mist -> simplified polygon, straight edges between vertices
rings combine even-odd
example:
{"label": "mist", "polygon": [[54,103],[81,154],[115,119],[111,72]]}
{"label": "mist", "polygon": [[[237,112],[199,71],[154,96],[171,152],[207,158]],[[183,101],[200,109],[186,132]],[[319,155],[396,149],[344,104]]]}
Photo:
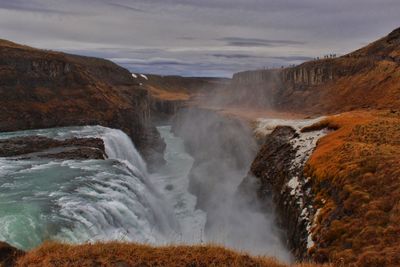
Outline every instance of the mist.
{"label": "mist", "polygon": [[241,72],[234,74],[229,84],[223,87],[218,87],[208,91],[208,93],[205,97],[198,99],[198,103],[203,106],[218,108],[228,108],[226,107],[235,108],[252,108],[273,109],[278,105],[276,98],[281,90],[279,90],[283,85],[281,76],[284,75],[277,69],[263,69],[259,70]]}
{"label": "mist", "polygon": [[190,182],[189,191],[197,197],[197,207],[207,213],[207,219],[204,236],[204,241],[223,245],[253,254],[273,256],[282,261],[291,262],[291,256],[282,241],[282,234],[280,230],[275,224],[275,217],[272,203],[261,203],[256,198],[256,185],[251,189],[247,188],[248,196],[239,190],[242,181],[248,174],[249,169],[257,151],[257,146],[250,128],[245,122],[223,116],[207,109],[195,108],[187,108],[180,111],[173,120],[173,132],[184,140],[186,149],[194,159],[194,163],[189,175]]}

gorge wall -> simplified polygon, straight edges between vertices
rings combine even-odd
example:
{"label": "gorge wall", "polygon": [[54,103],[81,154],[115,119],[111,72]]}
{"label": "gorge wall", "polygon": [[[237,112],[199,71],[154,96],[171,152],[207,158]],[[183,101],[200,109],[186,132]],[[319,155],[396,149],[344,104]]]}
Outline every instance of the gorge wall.
{"label": "gorge wall", "polygon": [[[227,99],[233,99],[233,104],[257,105],[287,111],[293,111],[314,114],[322,114],[342,112],[362,108],[389,108],[400,109],[399,85],[400,81],[400,29],[396,29],[387,36],[367,46],[347,55],[338,58],[324,59],[307,62],[295,67],[266,70],[248,71],[235,74],[230,87],[230,96],[226,96]],[[248,95],[248,100],[240,101],[244,95]]]}
{"label": "gorge wall", "polygon": [[127,133],[147,160],[154,163],[163,161],[163,153],[165,146],[151,120],[151,99],[147,90],[139,85],[128,71],[109,61],[101,59],[71,55],[57,52],[40,50],[12,43],[4,40],[0,40],[0,131],[11,131],[65,126],[100,125],[120,129]]}
{"label": "gorge wall", "polygon": [[[300,112],[314,116],[318,114],[336,114],[303,129],[295,129],[290,121],[282,121],[274,131],[266,136],[264,144],[253,163],[248,177],[256,176],[259,199],[272,197],[277,208],[278,222],[286,231],[289,246],[298,259],[311,259],[318,262],[331,262],[340,266],[396,266],[400,264],[398,244],[399,228],[394,220],[399,217],[398,204],[393,199],[397,198],[399,183],[398,168],[394,161],[398,158],[396,125],[400,112],[400,28],[385,37],[363,48],[342,57],[307,62],[295,67],[272,70],[263,70],[238,73],[234,76],[230,89],[233,95],[253,94],[266,107],[282,111]],[[302,136],[326,130],[328,134],[321,138],[300,165],[295,160],[302,148],[308,138],[300,142]],[[256,105],[260,102],[249,103],[237,101],[232,104]]]}
{"label": "gorge wall", "polygon": [[[306,260],[310,258],[308,252],[314,245],[312,234],[312,229],[317,212],[314,202],[315,196],[311,189],[313,181],[304,174],[304,170],[305,164],[312,153],[317,143],[318,139],[326,133],[324,130],[317,129],[306,133],[301,132],[300,127],[295,127],[288,122],[286,126],[278,126],[267,135],[263,144],[252,164],[248,175],[243,181],[241,187],[244,190],[254,184],[254,177],[256,177],[256,187],[257,194],[260,199],[273,199],[274,204],[277,214],[277,223],[285,230],[285,235],[288,246],[297,259]],[[268,129],[273,127],[266,125]]]}

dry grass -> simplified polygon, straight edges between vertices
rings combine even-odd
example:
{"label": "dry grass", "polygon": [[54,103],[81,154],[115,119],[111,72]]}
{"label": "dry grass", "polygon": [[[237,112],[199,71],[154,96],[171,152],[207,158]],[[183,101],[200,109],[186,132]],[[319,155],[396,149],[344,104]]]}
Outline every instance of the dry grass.
{"label": "dry grass", "polygon": [[[238,253],[221,247],[209,245],[199,246],[176,246],[154,247],[143,245],[123,243],[104,243],[77,245],[77,246],[55,243],[46,243],[36,249],[31,251],[17,261],[17,266],[40,266],[44,267],[57,266],[59,267],[64,266],[88,267],[97,266],[117,266],[121,267],[130,266],[141,266],[186,267],[214,266],[239,267],[247,266],[262,267],[285,267],[286,265],[279,263],[273,259],[262,257],[252,257],[243,253]],[[322,265],[306,264],[292,265],[298,267],[316,267]]]}
{"label": "dry grass", "polygon": [[181,101],[189,100],[190,96],[189,93],[185,92],[186,91],[177,92],[173,92],[160,88],[154,86],[148,85],[147,88],[153,97],[157,99],[163,100],[167,100],[171,101],[176,100],[183,100]]}
{"label": "dry grass", "polygon": [[317,205],[322,208],[318,220],[318,225],[314,231],[316,239],[316,247],[311,251],[315,260],[321,262],[327,261],[338,262],[342,261],[353,266],[400,266],[400,137],[400,113],[388,111],[357,111],[330,117],[318,125],[313,126],[317,128],[323,126],[338,129],[321,139],[306,168],[306,174],[313,179]]}
{"label": "dry grass", "polygon": [[[301,82],[295,85],[290,81],[286,84],[284,90],[279,91],[277,108],[284,110],[300,111],[312,114],[330,114],[355,110],[362,108],[381,109],[386,109],[391,108],[396,109],[400,109],[400,44],[400,31],[398,28],[395,32],[386,37],[380,39],[348,55],[332,59],[319,60],[306,62],[293,68],[284,69],[284,72],[291,73],[302,70],[305,73],[326,71],[324,82],[310,84],[306,82]],[[333,79],[328,79],[329,74],[333,76]]]}

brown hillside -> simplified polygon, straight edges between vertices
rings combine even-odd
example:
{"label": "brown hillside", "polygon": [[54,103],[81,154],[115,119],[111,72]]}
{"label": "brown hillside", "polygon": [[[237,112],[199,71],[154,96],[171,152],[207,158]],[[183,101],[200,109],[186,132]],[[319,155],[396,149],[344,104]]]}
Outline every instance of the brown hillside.
{"label": "brown hillside", "polygon": [[158,154],[153,152],[162,152],[164,147],[158,134],[150,121],[150,104],[148,92],[136,82],[128,71],[109,61],[101,59],[71,55],[62,53],[31,48],[6,41],[0,40],[0,131],[13,131],[17,130],[77,125],[90,125],[97,124],[109,127],[121,129],[126,132],[149,160],[160,160],[160,155],[156,159],[149,156]]}
{"label": "brown hillside", "polygon": [[351,266],[400,266],[400,201],[400,114],[388,111],[369,112],[365,111],[357,111],[330,117],[311,128],[320,128],[327,127],[337,130],[321,139],[306,168],[306,177],[312,177],[313,191],[316,196],[316,206],[322,208],[319,213],[317,226],[314,232],[316,246],[311,251],[315,260],[336,262],[343,261]]}
{"label": "brown hillside", "polygon": [[226,98],[236,99],[235,104],[243,104],[241,95],[248,95],[247,99],[254,99],[254,101],[244,101],[245,105],[267,107],[285,111],[293,111],[311,114],[320,114],[335,113],[362,108],[385,109],[389,108],[400,109],[400,27],[387,36],[363,48],[342,57],[310,61],[295,67],[276,70],[269,70],[249,71],[235,74],[229,92],[226,92]]}
{"label": "brown hillside", "polygon": [[140,79],[141,81],[154,97],[161,100],[188,100],[197,96],[202,95],[208,93],[213,90],[224,87],[228,85],[230,80],[222,78],[194,77],[169,76],[151,75],[146,75],[148,78],[148,80]]}

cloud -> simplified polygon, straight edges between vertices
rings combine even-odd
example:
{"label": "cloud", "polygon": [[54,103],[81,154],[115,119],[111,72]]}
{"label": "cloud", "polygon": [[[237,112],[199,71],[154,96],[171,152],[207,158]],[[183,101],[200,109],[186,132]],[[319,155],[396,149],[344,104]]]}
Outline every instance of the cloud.
{"label": "cloud", "polygon": [[154,65],[182,65],[180,66],[190,65],[194,63],[185,62],[177,59],[165,58],[156,58],[144,59],[124,58],[109,58],[109,60],[121,64],[126,64],[147,65],[147,66]]}
{"label": "cloud", "polygon": [[329,53],[344,54],[385,35],[398,26],[398,15],[400,11],[400,2],[396,0],[354,0],[350,1],[290,0],[285,1],[265,0],[86,0],[70,0],[66,1],[52,0],[0,0],[0,21],[2,38],[40,48],[58,50],[85,55],[108,58],[133,71],[165,74],[196,75],[220,75],[229,76],[238,71],[294,64]]}
{"label": "cloud", "polygon": [[293,40],[282,40],[264,39],[252,38],[230,37],[225,37],[217,40],[221,41],[225,41],[227,45],[231,46],[248,47],[264,47],[262,46],[269,47],[275,46],[292,45],[302,45],[306,44],[305,42]]}
{"label": "cloud", "polygon": [[66,14],[72,14],[74,13],[64,10],[60,10],[51,8],[41,5],[37,3],[29,2],[25,2],[17,0],[12,0],[14,1],[0,1],[0,9],[7,10],[17,11],[28,12],[40,13],[55,14],[59,15]]}
{"label": "cloud", "polygon": [[260,58],[260,56],[256,56],[247,54],[214,54],[211,56],[219,58],[232,59],[245,59],[256,58]]}
{"label": "cloud", "polygon": [[298,61],[307,61],[315,59],[313,58],[315,57],[301,56],[278,56],[274,57],[271,57],[269,58],[276,59],[289,62]]}
{"label": "cloud", "polygon": [[142,9],[136,8],[131,6],[117,3],[109,2],[108,5],[120,8],[126,10],[137,12],[146,12]]}

